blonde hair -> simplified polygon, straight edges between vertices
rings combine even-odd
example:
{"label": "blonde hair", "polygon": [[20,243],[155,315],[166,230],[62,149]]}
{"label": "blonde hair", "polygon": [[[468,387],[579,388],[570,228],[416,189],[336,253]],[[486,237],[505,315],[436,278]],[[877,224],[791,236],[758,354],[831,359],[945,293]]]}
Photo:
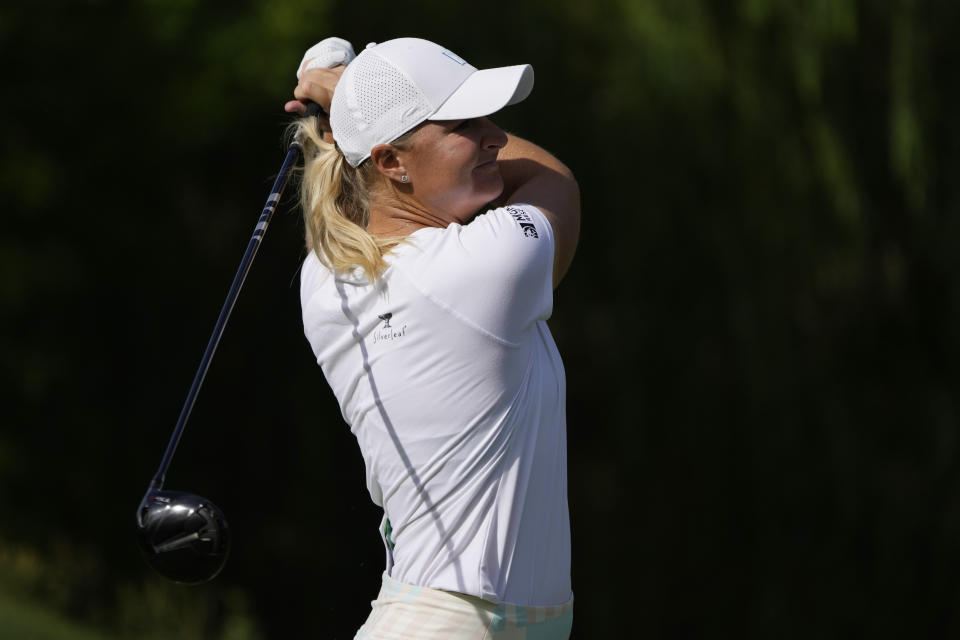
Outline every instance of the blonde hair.
{"label": "blonde hair", "polygon": [[379,238],[368,232],[371,187],[380,179],[380,174],[369,160],[357,168],[350,166],[342,153],[335,145],[324,140],[316,117],[299,119],[291,125],[289,134],[303,146],[304,166],[301,177],[300,202],[304,217],[307,247],[313,250],[323,264],[336,273],[347,273],[358,267],[364,271],[371,282],[378,281],[387,265],[383,256],[401,242],[403,238]]}

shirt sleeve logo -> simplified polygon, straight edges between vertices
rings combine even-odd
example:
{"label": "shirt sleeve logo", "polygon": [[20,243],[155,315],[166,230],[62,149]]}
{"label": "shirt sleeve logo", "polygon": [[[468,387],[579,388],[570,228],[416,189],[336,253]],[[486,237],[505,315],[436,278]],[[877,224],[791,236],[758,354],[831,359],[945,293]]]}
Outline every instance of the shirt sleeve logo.
{"label": "shirt sleeve logo", "polygon": [[505,208],[507,211],[518,223],[524,236],[532,238],[540,238],[530,215],[524,210],[509,206]]}

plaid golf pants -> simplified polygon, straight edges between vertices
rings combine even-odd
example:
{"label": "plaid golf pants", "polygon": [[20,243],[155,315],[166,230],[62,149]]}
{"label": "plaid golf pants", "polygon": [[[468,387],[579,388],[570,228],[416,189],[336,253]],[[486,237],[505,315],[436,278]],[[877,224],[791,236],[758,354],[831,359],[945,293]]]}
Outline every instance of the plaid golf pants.
{"label": "plaid golf pants", "polygon": [[542,607],[496,604],[468,595],[403,584],[384,573],[382,586],[368,619],[355,635],[356,640],[568,640],[573,618],[573,599],[563,605]]}

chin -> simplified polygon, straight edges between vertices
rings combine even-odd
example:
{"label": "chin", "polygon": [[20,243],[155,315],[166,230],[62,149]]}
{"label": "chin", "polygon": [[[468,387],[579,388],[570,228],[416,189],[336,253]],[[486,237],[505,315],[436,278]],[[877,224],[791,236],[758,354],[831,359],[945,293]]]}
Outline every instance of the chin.
{"label": "chin", "polygon": [[478,185],[478,190],[482,195],[484,202],[490,202],[500,197],[504,189],[504,182],[498,170],[495,176],[492,176],[488,179],[483,181],[483,184]]}
{"label": "chin", "polygon": [[464,204],[456,208],[463,212],[469,212],[462,216],[455,216],[458,221],[465,223],[473,219],[476,215],[496,206],[495,201],[500,198],[504,189],[503,179],[498,172],[495,178],[491,177],[475,182],[472,191],[468,194],[464,193],[459,202]]}

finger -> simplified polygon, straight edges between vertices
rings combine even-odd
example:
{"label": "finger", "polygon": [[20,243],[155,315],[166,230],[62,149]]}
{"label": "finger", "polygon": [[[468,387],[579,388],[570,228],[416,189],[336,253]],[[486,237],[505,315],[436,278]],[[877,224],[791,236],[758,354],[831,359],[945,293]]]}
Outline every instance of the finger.
{"label": "finger", "polygon": [[302,81],[294,91],[294,97],[303,102],[311,101],[319,103],[326,111],[331,102],[333,94],[332,88],[309,81]]}
{"label": "finger", "polygon": [[304,71],[298,80],[313,79],[319,82],[326,78],[328,82],[335,84],[346,68],[343,64],[338,66],[327,68],[314,67]]}
{"label": "finger", "polygon": [[342,74],[346,67],[341,66],[331,69],[324,68],[322,69],[315,68],[305,72],[301,76],[299,84],[302,85],[310,83],[321,86],[332,92],[335,88]]}
{"label": "finger", "polygon": [[306,105],[302,102],[298,100],[292,100],[285,103],[284,108],[285,112],[290,113],[296,113],[300,115],[305,115],[306,111]]}

